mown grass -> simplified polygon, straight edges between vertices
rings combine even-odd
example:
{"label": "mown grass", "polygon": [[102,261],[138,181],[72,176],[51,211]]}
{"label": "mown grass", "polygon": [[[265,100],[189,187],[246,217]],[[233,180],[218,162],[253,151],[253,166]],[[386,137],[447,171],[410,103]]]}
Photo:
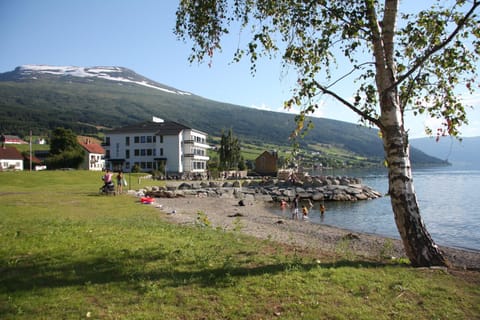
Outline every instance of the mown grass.
{"label": "mown grass", "polygon": [[353,256],[320,256],[315,253],[244,236],[240,233],[205,227],[173,225],[165,222],[163,213],[152,206],[142,205],[134,198],[126,195],[111,197],[98,195],[99,173],[80,171],[58,171],[54,172],[0,172],[0,319],[7,319],[476,319],[480,318],[480,275],[475,272],[447,272],[439,270],[414,269],[406,265],[380,261],[369,261]]}

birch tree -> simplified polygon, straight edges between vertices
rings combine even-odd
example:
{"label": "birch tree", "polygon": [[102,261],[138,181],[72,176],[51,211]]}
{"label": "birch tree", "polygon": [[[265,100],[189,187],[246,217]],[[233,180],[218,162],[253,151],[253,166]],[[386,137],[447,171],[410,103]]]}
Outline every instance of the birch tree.
{"label": "birch tree", "polygon": [[[253,74],[260,58],[281,58],[283,66],[296,70],[297,78],[293,85],[292,97],[285,102],[285,108],[299,107],[295,136],[306,129],[306,117],[317,109],[321,98],[329,96],[356,113],[364,124],[378,127],[383,143],[388,174],[390,198],[396,224],[404,245],[405,251],[413,266],[449,265],[426,229],[421,217],[413,182],[409,151],[408,133],[405,128],[404,113],[423,114],[443,120],[443,125],[432,132],[432,128],[427,128],[432,134],[458,136],[462,125],[467,123],[466,108],[456,90],[460,87],[471,94],[477,86],[477,65],[480,52],[480,22],[476,13],[480,5],[480,0],[432,1],[430,8],[414,13],[403,13],[400,9],[401,0],[356,0],[344,1],[322,0],[181,0],[177,12],[176,34],[180,39],[193,41],[190,61],[205,61],[212,63],[214,54],[222,49],[222,41],[229,32],[238,32],[249,39],[245,45],[239,45],[232,59],[237,62],[244,58],[249,59]],[[342,96],[340,88],[345,78],[353,78],[354,87],[350,93]],[[340,66],[350,65],[348,70],[339,75]]]}

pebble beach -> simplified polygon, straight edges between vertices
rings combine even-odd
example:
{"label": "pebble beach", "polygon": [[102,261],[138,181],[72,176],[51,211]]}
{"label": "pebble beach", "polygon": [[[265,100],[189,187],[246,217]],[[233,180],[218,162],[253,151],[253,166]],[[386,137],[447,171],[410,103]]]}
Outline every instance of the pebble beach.
{"label": "pebble beach", "polygon": [[[361,258],[371,260],[392,259],[405,257],[403,246],[400,240],[369,234],[360,233],[325,225],[310,223],[309,221],[291,220],[289,209],[282,217],[269,211],[268,206],[272,205],[261,201],[247,201],[243,207],[238,204],[238,200],[231,198],[193,197],[159,198],[151,205],[156,206],[166,220],[174,223],[186,225],[195,225],[199,211],[206,216],[212,227],[230,231],[235,230],[260,239],[267,239],[278,243],[318,252],[319,256],[336,254],[340,249]],[[480,270],[480,252],[464,250],[446,247],[440,247],[451,264],[453,268],[460,269]]]}

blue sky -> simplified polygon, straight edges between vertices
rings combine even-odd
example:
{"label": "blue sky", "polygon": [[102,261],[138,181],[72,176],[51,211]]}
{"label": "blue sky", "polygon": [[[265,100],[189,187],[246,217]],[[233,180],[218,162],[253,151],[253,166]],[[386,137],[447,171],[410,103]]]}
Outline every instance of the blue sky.
{"label": "blue sky", "polygon": [[[290,95],[294,77],[293,71],[283,70],[279,61],[260,60],[254,78],[250,72],[248,61],[235,64],[230,62],[241,36],[232,37],[225,42],[223,52],[216,54],[211,67],[206,64],[190,64],[188,60],[191,44],[177,40],[173,32],[175,21],[175,13],[178,1],[166,0],[0,0],[0,72],[6,72],[25,64],[40,64],[60,66],[120,66],[129,68],[155,81],[214,100],[245,106],[283,112],[283,103]],[[354,113],[331,100],[326,98],[316,116],[357,123],[358,118]],[[470,125],[462,130],[464,136],[480,136],[480,93],[469,98],[475,109],[469,111]],[[412,137],[423,136],[423,123],[429,119],[407,115],[406,122]],[[413,0],[407,0],[400,3],[412,4]]]}

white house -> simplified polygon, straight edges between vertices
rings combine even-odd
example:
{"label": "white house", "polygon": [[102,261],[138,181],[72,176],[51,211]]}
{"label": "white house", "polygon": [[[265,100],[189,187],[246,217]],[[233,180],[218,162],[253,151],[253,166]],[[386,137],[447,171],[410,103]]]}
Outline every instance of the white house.
{"label": "white house", "polygon": [[24,161],[22,154],[14,147],[7,147],[3,142],[0,148],[0,171],[7,170],[22,170],[24,169],[23,164],[23,159]]}
{"label": "white house", "polygon": [[85,156],[83,161],[80,167],[87,170],[94,171],[100,171],[104,169],[105,165],[105,159],[104,161],[105,152],[104,148],[99,144],[102,143],[98,140],[90,137],[82,136],[77,136],[77,140],[80,145],[85,151]]}
{"label": "white house", "polygon": [[178,123],[153,117],[152,121],[135,124],[112,130],[106,133],[104,143],[106,167],[114,171],[121,170],[125,172],[131,172],[133,167],[137,166],[141,171],[148,172],[156,170],[163,172],[169,175],[193,175],[206,173],[208,160],[207,151],[209,147],[206,142],[208,134]]}

